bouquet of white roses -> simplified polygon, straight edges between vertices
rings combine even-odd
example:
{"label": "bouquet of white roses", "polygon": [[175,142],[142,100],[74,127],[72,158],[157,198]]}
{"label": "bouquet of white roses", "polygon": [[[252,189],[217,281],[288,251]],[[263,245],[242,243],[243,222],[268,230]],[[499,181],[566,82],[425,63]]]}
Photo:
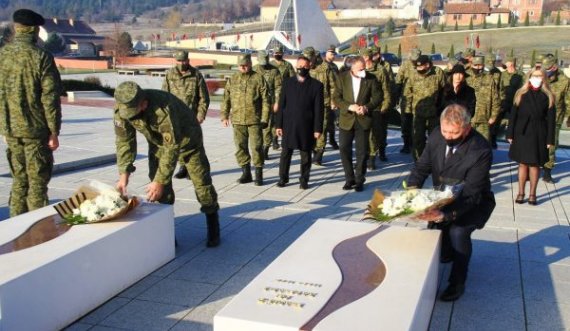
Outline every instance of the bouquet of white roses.
{"label": "bouquet of white roses", "polygon": [[72,197],[61,202],[54,206],[59,215],[70,225],[99,222],[115,219],[122,216],[139,204],[136,198],[128,199],[122,196],[116,189],[112,187],[97,181],[93,181],[88,185],[82,186]]}

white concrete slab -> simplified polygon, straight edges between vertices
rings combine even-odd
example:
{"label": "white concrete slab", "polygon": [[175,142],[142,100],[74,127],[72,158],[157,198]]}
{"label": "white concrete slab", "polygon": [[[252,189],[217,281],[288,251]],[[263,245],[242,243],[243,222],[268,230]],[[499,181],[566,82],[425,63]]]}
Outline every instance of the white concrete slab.
{"label": "white concrete slab", "polygon": [[[27,330],[59,330],[105,302],[175,257],[173,206],[153,204],[142,204],[121,219],[116,221],[74,226],[61,236],[36,246],[10,253],[0,255],[0,331]],[[52,205],[0,222],[0,245],[8,242],[16,238],[35,222],[56,213]]]}
{"label": "white concrete slab", "polygon": [[[235,297],[214,318],[214,331],[274,331],[313,330],[318,331],[351,330],[424,330],[428,328],[437,289],[439,258],[439,231],[385,226],[379,230],[378,225],[320,219]],[[348,240],[362,235],[370,235],[369,239],[362,240],[360,245]],[[362,276],[354,282],[350,270],[355,270]],[[350,253],[343,258],[338,254],[343,250]],[[365,255],[372,256],[371,260],[365,261]],[[330,306],[335,302],[340,304]]]}

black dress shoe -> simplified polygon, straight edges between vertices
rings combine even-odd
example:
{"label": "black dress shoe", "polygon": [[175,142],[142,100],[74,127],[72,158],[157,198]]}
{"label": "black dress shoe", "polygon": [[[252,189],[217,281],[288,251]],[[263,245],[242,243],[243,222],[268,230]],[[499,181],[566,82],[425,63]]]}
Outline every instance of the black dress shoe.
{"label": "black dress shoe", "polygon": [[280,179],[277,184],[278,187],[285,187],[288,182],[288,180],[286,180]]}
{"label": "black dress shoe", "polygon": [[174,176],[175,178],[180,179],[187,178],[188,176],[188,172],[185,166],[180,166],[179,170],[178,171]]}
{"label": "black dress shoe", "polygon": [[463,294],[465,290],[465,286],[462,284],[450,284],[442,294],[441,293],[440,300],[443,301],[454,301],[460,298]]}
{"label": "black dress shoe", "polygon": [[353,189],[355,185],[354,182],[346,182],[342,188],[344,190],[351,190]]}
{"label": "black dress shoe", "polygon": [[354,186],[354,190],[357,192],[362,192],[363,190],[363,184],[357,184]]}
{"label": "black dress shoe", "polygon": [[307,182],[301,181],[300,184],[300,189],[305,190],[309,188],[307,187],[309,187]]}
{"label": "black dress shoe", "polygon": [[330,144],[333,150],[339,150],[339,146],[337,142],[336,141],[332,141],[328,144]]}

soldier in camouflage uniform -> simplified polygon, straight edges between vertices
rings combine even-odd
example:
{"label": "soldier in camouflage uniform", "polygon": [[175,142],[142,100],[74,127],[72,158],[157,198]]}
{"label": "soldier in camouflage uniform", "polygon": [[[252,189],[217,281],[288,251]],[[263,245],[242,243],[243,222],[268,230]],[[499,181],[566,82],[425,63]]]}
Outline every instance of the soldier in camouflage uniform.
{"label": "soldier in camouflage uniform", "polygon": [[[273,49],[274,53],[274,60],[270,61],[270,64],[277,68],[281,74],[282,81],[286,80],[287,78],[295,76],[296,74],[295,68],[293,67],[291,63],[283,59],[283,46],[277,46]],[[278,137],[273,130],[273,137],[272,146],[275,151],[279,149]]]}
{"label": "soldier in camouflage uniform", "polygon": [[476,96],[476,104],[475,113],[471,120],[472,127],[481,134],[490,142],[491,136],[490,130],[492,126],[496,121],[500,112],[500,105],[499,82],[498,77],[483,71],[485,60],[484,56],[475,56],[472,60],[472,66],[467,72],[466,83],[475,90]]}
{"label": "soldier in camouflage uniform", "polygon": [[463,52],[462,56],[463,55],[462,61],[464,64],[466,70],[470,69],[472,65],[473,58],[475,57],[476,53],[476,52],[474,49],[468,48]]}
{"label": "soldier in camouflage uniform", "polygon": [[[335,78],[334,74],[326,62],[318,63],[315,49],[312,47],[306,47],[303,51],[303,55],[311,61],[311,65],[310,76],[323,84],[324,92],[324,102],[325,114],[328,114],[331,110],[332,102],[332,96],[334,92],[335,84]],[[321,166],[322,164],[322,160],[327,140],[327,132],[325,129],[323,133],[319,138],[316,143],[314,151],[313,164]],[[324,116],[323,128],[326,128],[328,124],[328,116]]]}
{"label": "soldier in camouflage uniform", "polygon": [[421,155],[425,147],[427,137],[439,123],[439,111],[442,105],[445,82],[445,75],[442,70],[436,71],[427,55],[421,55],[416,62],[416,71],[410,75],[408,81],[405,85],[404,96],[406,99],[406,106],[411,108],[405,111],[413,113],[413,144],[413,151],[412,155],[415,162]]}
{"label": "soldier in camouflage uniform", "polygon": [[[327,131],[329,144],[333,150],[338,150],[339,146],[336,140],[336,128],[338,123],[337,118],[337,113],[338,109],[331,99],[331,110],[325,115],[328,116],[326,129]],[[330,45],[327,50],[325,54],[324,62],[328,65],[333,74],[335,81],[339,73],[339,68],[334,62],[336,55],[336,48],[334,45]]]}
{"label": "soldier in camouflage uniform", "polygon": [[[233,128],[236,150],[235,154],[238,164],[242,169],[242,176],[236,181],[241,184],[252,182],[251,165],[252,157],[255,169],[255,185],[259,186],[263,185],[263,167],[264,163],[262,130],[268,126],[270,107],[269,87],[262,74],[252,71],[252,64],[250,55],[244,55],[239,58],[238,63],[240,72],[233,75],[226,84],[220,114],[223,127],[228,127],[231,121]],[[252,156],[249,154],[248,143],[252,148]]]}
{"label": "soldier in camouflage uniform", "polygon": [[[179,50],[174,53],[174,57],[177,62],[177,66],[167,71],[165,79],[162,86],[162,90],[172,93],[197,113],[197,119],[200,124],[205,120],[210,101],[209,95],[205,80],[203,76],[198,69],[190,65],[188,57],[188,52],[183,50]],[[188,173],[183,161],[181,159],[179,171],[173,176],[180,179],[188,177]]]}
{"label": "soldier in camouflage uniform", "polygon": [[278,104],[281,91],[282,81],[282,77],[278,69],[272,65],[268,63],[269,61],[267,52],[263,51],[259,51],[257,55],[258,60],[258,64],[253,67],[253,71],[257,72],[263,75],[268,85],[269,99],[271,106],[271,110],[269,114],[268,128],[263,129],[263,145],[264,157],[267,161],[269,157],[269,149],[271,145],[275,140],[276,136],[274,132],[274,116],[278,109]]}
{"label": "soldier in camouflage uniform", "polygon": [[36,45],[40,25],[45,22],[42,16],[30,10],[22,9],[14,12],[13,16],[15,35],[13,41],[0,48],[0,119],[0,134],[4,136],[7,146],[6,154],[13,180],[9,203],[11,217],[46,206],[48,202],[48,185],[52,175],[53,153],[59,146],[58,137],[61,125],[61,112],[60,97],[62,88],[60,76],[52,55]]}
{"label": "soldier in camouflage uniform", "polygon": [[214,247],[220,243],[217,194],[211,179],[209,162],[204,149],[202,131],[197,119],[196,112],[175,96],[165,91],[148,89],[144,90],[131,80],[120,84],[115,92],[116,105],[114,111],[114,122],[116,138],[117,162],[120,177],[116,188],[125,195],[130,175],[137,168],[133,165],[137,152],[136,131],[140,132],[146,139],[148,143],[149,178],[151,182],[146,188],[148,200],[166,204],[174,204],[175,196],[172,187],[172,177],[176,164],[179,159],[183,160],[194,186],[197,199],[201,206],[201,211],[206,214],[208,234],[207,239],[207,247]]}
{"label": "soldier in camouflage uniform", "polygon": [[[549,79],[550,88],[554,94],[555,98],[556,121],[555,136],[555,145],[549,148],[549,161],[544,166],[543,182],[553,183],[551,172],[555,165],[555,152],[558,145],[560,130],[565,116],[570,113],[570,80],[557,66],[558,60],[553,56],[546,56],[542,63],[542,68],[546,70],[546,75]],[[566,123],[566,127],[570,127],[570,118]]]}
{"label": "soldier in camouflage uniform", "polygon": [[511,57],[507,57],[504,62],[506,69],[501,73],[499,83],[499,90],[501,103],[500,112],[492,131],[492,145],[494,149],[498,145],[496,144],[497,136],[502,128],[507,125],[508,120],[513,103],[514,96],[516,92],[522,85],[524,81],[524,74],[516,69],[516,58]]}
{"label": "soldier in camouflage uniform", "polygon": [[369,157],[367,163],[368,170],[372,170],[376,169],[375,162],[375,157],[378,152],[381,161],[387,161],[385,151],[387,143],[387,130],[388,120],[387,115],[391,105],[392,96],[389,75],[383,65],[378,61],[373,61],[373,52],[369,49],[362,49],[361,54],[365,62],[365,71],[373,75],[376,79],[380,88],[379,94],[381,97],[381,102],[378,109],[371,109],[372,113],[372,121],[369,139]]}
{"label": "soldier in camouflage uniform", "polygon": [[403,61],[395,78],[395,100],[400,103],[401,127],[401,134],[404,146],[400,149],[400,153],[408,154],[411,152],[412,142],[412,129],[413,119],[412,108],[407,106],[408,102],[403,94],[405,87],[411,76],[416,70],[415,68],[417,59],[421,54],[421,50],[417,49],[412,49],[409,56],[409,60]]}

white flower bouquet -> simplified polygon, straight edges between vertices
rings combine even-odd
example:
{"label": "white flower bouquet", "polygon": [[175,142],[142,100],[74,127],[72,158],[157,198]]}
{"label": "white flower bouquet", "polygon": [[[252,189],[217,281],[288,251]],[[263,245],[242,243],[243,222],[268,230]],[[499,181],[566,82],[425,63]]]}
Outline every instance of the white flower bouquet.
{"label": "white flower bouquet", "polygon": [[113,187],[97,181],[93,181],[86,185],[80,187],[76,193],[71,197],[57,204],[54,207],[58,213],[67,224],[72,225],[105,221],[116,219],[124,215],[138,205],[138,201],[136,197],[128,198],[123,196]]}
{"label": "white flower bouquet", "polygon": [[376,189],[365,213],[364,219],[372,219],[381,222],[390,222],[395,219],[407,216],[408,219],[414,219],[414,216],[423,212],[428,209],[438,209],[452,202],[454,198],[454,194],[451,188],[441,191],[429,189],[413,189],[394,191],[388,196]]}

